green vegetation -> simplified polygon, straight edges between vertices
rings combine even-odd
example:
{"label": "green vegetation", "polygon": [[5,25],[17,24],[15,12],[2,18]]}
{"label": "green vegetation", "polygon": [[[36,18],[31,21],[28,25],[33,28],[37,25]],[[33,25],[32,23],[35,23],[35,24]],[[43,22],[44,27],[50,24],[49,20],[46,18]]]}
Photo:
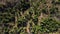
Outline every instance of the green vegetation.
{"label": "green vegetation", "polygon": [[[1,4],[0,5],[0,30],[1,34],[42,34],[49,33],[53,32],[51,33],[58,32],[59,34],[60,30],[59,32],[60,26],[60,19],[59,21],[60,17],[59,18],[60,14],[60,10],[59,12],[60,9],[59,8],[60,6],[56,7],[57,5],[57,4],[54,0],[50,0],[49,2],[49,0],[48,1],[46,0],[19,0],[16,2],[12,2],[14,3],[8,2],[7,1],[5,5]],[[50,2],[50,1],[51,1],[51,4]],[[56,4],[55,5],[55,3],[56,3]]]}
{"label": "green vegetation", "polygon": [[60,26],[60,22],[59,24],[55,19],[49,18],[46,19],[42,21],[44,22],[41,22],[41,26],[39,27],[41,27],[41,31],[44,32],[52,32],[57,31]]}

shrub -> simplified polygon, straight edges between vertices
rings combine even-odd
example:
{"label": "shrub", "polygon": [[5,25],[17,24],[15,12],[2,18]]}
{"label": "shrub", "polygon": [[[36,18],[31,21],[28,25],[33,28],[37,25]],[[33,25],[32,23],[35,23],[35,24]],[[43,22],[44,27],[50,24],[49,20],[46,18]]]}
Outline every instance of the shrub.
{"label": "shrub", "polygon": [[43,20],[43,23],[42,21],[40,27],[41,27],[40,31],[43,32],[52,32],[57,31],[60,26],[60,23],[59,23],[55,20],[51,18],[46,18],[48,19]]}

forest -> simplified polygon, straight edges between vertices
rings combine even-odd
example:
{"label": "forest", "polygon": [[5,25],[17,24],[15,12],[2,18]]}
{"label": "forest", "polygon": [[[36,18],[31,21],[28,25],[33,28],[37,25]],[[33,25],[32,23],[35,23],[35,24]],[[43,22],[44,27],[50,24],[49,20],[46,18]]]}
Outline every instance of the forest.
{"label": "forest", "polygon": [[60,34],[60,0],[0,0],[0,34]]}

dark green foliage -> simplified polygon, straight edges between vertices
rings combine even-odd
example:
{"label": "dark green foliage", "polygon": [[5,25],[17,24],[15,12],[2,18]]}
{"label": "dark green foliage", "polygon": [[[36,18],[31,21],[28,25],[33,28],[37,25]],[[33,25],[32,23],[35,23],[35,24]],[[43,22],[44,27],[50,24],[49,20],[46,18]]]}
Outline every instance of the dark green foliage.
{"label": "dark green foliage", "polygon": [[41,30],[39,31],[46,32],[53,32],[58,30],[59,27],[60,29],[60,23],[59,23],[55,20],[51,18],[46,18],[48,19],[43,20],[43,22],[41,22],[41,26],[40,24]]}
{"label": "dark green foliage", "polygon": [[47,14],[48,14],[48,12],[46,8],[43,8],[42,11],[42,13]]}
{"label": "dark green foliage", "polygon": [[[55,16],[56,15],[58,18],[60,18],[59,8],[55,6],[54,4],[59,4],[59,2],[55,2],[55,0],[52,0],[53,5],[51,7],[49,3],[49,1],[46,1],[46,0],[32,0],[30,1],[30,0],[18,0],[18,2],[12,2],[12,3],[11,2],[6,2],[6,5],[0,5],[0,26],[2,28],[2,31],[1,32],[3,32],[4,34],[27,34],[28,32],[27,32],[27,26],[29,26],[28,29],[30,33],[32,33],[32,34],[38,34],[39,33],[40,34],[40,33],[44,33],[44,34],[48,32],[49,34],[50,32],[55,32],[58,31],[59,28],[60,28],[60,22],[56,21],[57,19],[55,20],[54,18],[50,18],[50,16]],[[47,3],[50,6],[48,10]],[[46,17],[44,16],[47,15]],[[43,14],[41,15],[41,13]],[[41,18],[40,16],[42,16]],[[41,21],[39,19],[41,19]],[[26,13],[26,12],[28,12]],[[46,17],[48,17],[46,18]],[[41,21],[43,21],[41,22]],[[39,25],[39,24],[41,24]],[[59,14],[59,15],[58,15]],[[48,18],[49,17],[49,18]],[[1,29],[0,30],[1,30]]]}
{"label": "dark green foliage", "polygon": [[50,18],[46,18],[48,19],[44,19],[40,24],[40,26],[38,25],[33,26],[33,28],[31,30],[32,33],[37,34],[38,32],[42,32],[45,33],[46,32],[47,33],[54,32],[58,31],[58,28],[60,28],[60,23],[56,21],[57,20]]}
{"label": "dark green foliage", "polygon": [[28,20],[32,19],[31,15],[27,15],[24,17]]}
{"label": "dark green foliage", "polygon": [[58,12],[58,8],[52,7],[50,10],[50,14],[56,14]]}
{"label": "dark green foliage", "polygon": [[4,34],[9,34],[9,32],[5,32]]}
{"label": "dark green foliage", "polygon": [[16,4],[15,8],[23,12],[24,14],[24,11],[28,9],[30,6],[29,0],[25,1],[27,0],[21,0]]}
{"label": "dark green foliage", "polygon": [[57,0],[59,1],[60,1],[60,0]]}
{"label": "dark green foliage", "polygon": [[38,18],[34,18],[33,21],[36,26],[38,22]]}

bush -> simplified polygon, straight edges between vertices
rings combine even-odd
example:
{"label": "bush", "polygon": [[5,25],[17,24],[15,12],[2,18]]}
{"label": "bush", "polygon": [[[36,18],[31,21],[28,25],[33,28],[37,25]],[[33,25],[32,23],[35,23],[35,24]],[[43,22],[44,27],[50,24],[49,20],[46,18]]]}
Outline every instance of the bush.
{"label": "bush", "polygon": [[51,18],[46,18],[48,19],[43,20],[43,23],[42,21],[40,27],[41,27],[40,31],[43,32],[52,32],[57,31],[60,26],[60,23],[59,23],[55,20]]}

